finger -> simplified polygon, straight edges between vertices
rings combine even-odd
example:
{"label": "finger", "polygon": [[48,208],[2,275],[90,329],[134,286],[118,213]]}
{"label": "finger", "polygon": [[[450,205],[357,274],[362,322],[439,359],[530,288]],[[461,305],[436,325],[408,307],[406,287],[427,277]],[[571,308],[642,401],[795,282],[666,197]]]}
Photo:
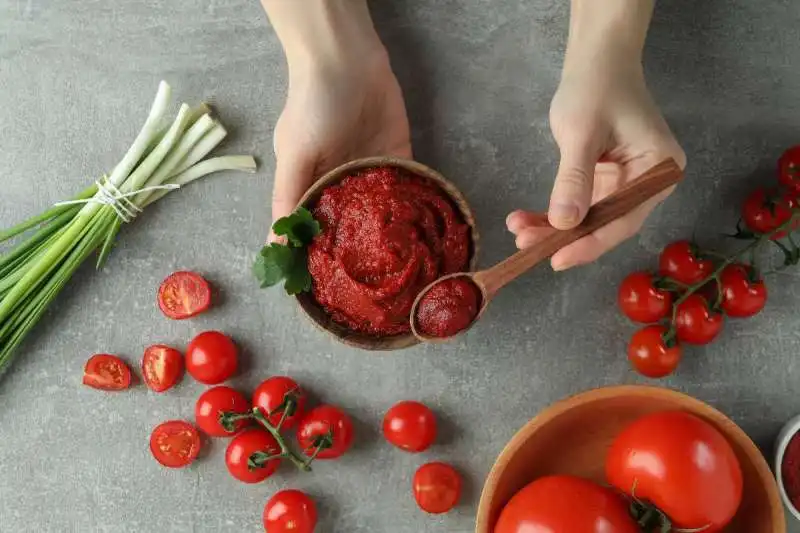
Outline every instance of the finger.
{"label": "finger", "polygon": [[[315,164],[313,158],[300,153],[278,157],[275,175],[275,184],[273,189],[272,206],[272,219],[273,223],[277,220],[290,214],[295,210],[301,198],[313,181]],[[276,236],[270,231],[269,242],[276,242]]]}
{"label": "finger", "polygon": [[550,226],[547,214],[543,213],[525,211],[521,210],[517,210],[508,215],[506,222],[507,227],[510,232],[516,235],[521,231],[530,227],[544,227],[549,228]]}
{"label": "finger", "polygon": [[579,224],[585,216],[591,203],[595,166],[601,153],[600,147],[594,146],[591,139],[587,138],[561,145],[561,159],[551,196],[548,214],[550,224],[557,229],[569,229]]}
{"label": "finger", "polygon": [[518,249],[522,250],[528,248],[543,240],[557,230],[551,227],[543,228],[545,227],[528,227],[530,228],[523,229],[516,237],[515,243]]}

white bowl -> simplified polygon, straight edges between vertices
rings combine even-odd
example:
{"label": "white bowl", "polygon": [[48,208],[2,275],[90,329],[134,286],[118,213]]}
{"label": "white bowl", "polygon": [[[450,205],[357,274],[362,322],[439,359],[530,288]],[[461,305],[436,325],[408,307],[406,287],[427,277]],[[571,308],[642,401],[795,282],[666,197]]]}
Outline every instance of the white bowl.
{"label": "white bowl", "polygon": [[789,498],[784,486],[782,476],[782,464],[785,452],[793,436],[800,431],[800,414],[790,420],[784,425],[779,434],[776,441],[777,444],[775,457],[774,470],[779,492],[784,503],[795,519],[800,520],[800,512],[794,506]]}

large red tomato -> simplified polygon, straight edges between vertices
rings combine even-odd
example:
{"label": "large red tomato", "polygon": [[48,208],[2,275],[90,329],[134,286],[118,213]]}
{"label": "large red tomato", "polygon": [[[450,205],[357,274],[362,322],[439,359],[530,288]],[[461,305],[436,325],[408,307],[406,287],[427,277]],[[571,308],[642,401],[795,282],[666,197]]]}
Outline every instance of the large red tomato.
{"label": "large red tomato", "polygon": [[644,416],[624,429],[613,443],[606,459],[606,475],[609,482],[622,491],[635,496],[638,500],[651,502],[671,520],[674,528],[701,530],[705,533],[719,532],[735,515],[742,498],[742,475],[740,465],[731,446],[720,432],[707,422],[691,414],[679,411],[667,411]]}
{"label": "large red tomato", "polygon": [[613,491],[584,479],[572,476],[559,475],[540,478],[526,486],[512,498],[502,511],[493,533],[522,533],[545,532],[572,533],[639,533],[639,529],[629,514],[625,500]]}

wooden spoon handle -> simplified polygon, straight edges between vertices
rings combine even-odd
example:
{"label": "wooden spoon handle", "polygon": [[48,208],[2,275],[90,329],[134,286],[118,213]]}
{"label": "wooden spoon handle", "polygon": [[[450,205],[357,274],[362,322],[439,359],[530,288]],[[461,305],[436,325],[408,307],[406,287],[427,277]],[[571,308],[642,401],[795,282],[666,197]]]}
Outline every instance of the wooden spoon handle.
{"label": "wooden spoon handle", "polygon": [[591,207],[582,223],[573,229],[561,231],[556,230],[534,246],[518,252],[488,270],[474,274],[475,281],[482,285],[488,298],[493,296],[496,291],[560,249],[623,216],[654,196],[679,182],[683,176],[683,172],[673,159],[666,159],[616,192]]}

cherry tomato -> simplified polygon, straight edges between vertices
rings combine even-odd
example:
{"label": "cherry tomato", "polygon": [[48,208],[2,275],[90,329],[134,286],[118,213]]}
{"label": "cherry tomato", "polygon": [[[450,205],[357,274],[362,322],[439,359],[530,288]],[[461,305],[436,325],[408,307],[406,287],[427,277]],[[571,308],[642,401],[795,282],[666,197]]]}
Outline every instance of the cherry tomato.
{"label": "cherry tomato", "polygon": [[[775,195],[774,191],[769,191],[759,187],[748,196],[742,208],[742,217],[747,227],[756,233],[771,234],[780,226],[789,220],[792,215],[791,208],[786,198]],[[771,235],[771,239],[778,239],[786,236],[786,231],[780,231]]]}
{"label": "cherry tomato", "polygon": [[301,421],[297,430],[297,439],[306,456],[312,456],[319,446],[320,450],[315,456],[319,459],[335,459],[347,452],[354,442],[354,431],[352,422],[348,415],[336,407],[328,405],[322,405],[309,412]]}
{"label": "cherry tomato", "polygon": [[157,297],[159,307],[164,315],[171,319],[177,320],[186,319],[202,313],[210,307],[211,301],[211,291],[209,283],[201,276],[193,272],[181,271],[170,275],[160,285]]}
{"label": "cherry tomato", "polygon": [[448,512],[458,504],[462,489],[462,479],[459,473],[450,465],[438,462],[423,464],[415,473],[412,484],[414,497],[417,504],[423,511],[432,514],[443,514]]}
{"label": "cherry tomato", "polygon": [[795,194],[800,193],[800,145],[788,149],[782,155],[779,160],[779,180],[782,185]]}
{"label": "cherry tomato", "polygon": [[698,258],[695,251],[695,246],[688,241],[683,240],[671,243],[663,250],[659,259],[659,271],[662,276],[669,277],[681,283],[688,285],[692,285],[701,281],[710,275],[713,270],[713,263],[709,260]]}
{"label": "cherry tomato", "polygon": [[653,276],[646,272],[636,272],[627,276],[620,286],[618,293],[618,305],[625,315],[633,321],[643,323],[654,323],[668,316],[671,311],[672,297],[671,292],[655,287]]}
{"label": "cherry tomato", "polygon": [[201,448],[201,442],[199,433],[195,427],[189,423],[181,420],[171,420],[158,425],[153,431],[150,438],[150,447],[152,455],[161,465],[171,468],[181,468],[189,465],[195,460]]}
{"label": "cherry tomato", "polygon": [[305,393],[293,379],[283,376],[273,376],[262,382],[256,389],[253,395],[253,407],[258,407],[268,419],[273,426],[278,426],[282,418],[287,402],[292,403],[281,426],[282,429],[291,429],[304,417],[307,398]]}
{"label": "cherry tomato", "polygon": [[723,323],[723,318],[721,313],[710,310],[707,300],[701,295],[694,292],[678,305],[675,323],[677,338],[682,342],[690,344],[708,344],[720,333]]}
{"label": "cherry tomato", "polygon": [[722,272],[720,278],[722,286],[722,308],[728,316],[738,318],[750,317],[758,313],[764,308],[767,298],[767,288],[762,279],[753,279],[752,270],[742,264],[733,264],[726,267]]}
{"label": "cherry tomato", "polygon": [[632,337],[628,347],[628,359],[639,374],[651,378],[662,378],[674,372],[680,362],[682,355],[682,347],[676,342],[668,346],[665,342],[664,337],[668,331],[666,327],[659,325],[651,325],[637,331]]}
{"label": "cherry tomato", "polygon": [[317,523],[317,510],[314,501],[306,494],[298,490],[282,490],[274,495],[266,504],[263,515],[263,522],[266,533],[313,533]]}
{"label": "cherry tomato", "polygon": [[250,403],[244,395],[232,388],[225,386],[217,386],[204,391],[196,402],[195,411],[195,420],[200,429],[209,436],[218,437],[230,437],[248,425],[248,420],[237,421],[233,432],[226,431],[219,422],[220,413],[229,412],[244,414],[250,412]]}
{"label": "cherry tomato", "polygon": [[414,453],[418,453],[426,450],[432,445],[436,437],[437,425],[434,413],[422,403],[414,401],[403,401],[396,404],[388,410],[383,421],[383,433],[387,441],[403,450]]}
{"label": "cherry tomato", "polygon": [[89,358],[85,365],[83,377],[83,384],[96,389],[110,391],[127,389],[131,383],[131,372],[128,366],[119,357],[108,354],[96,354]]}
{"label": "cherry tomato", "polygon": [[226,450],[225,459],[226,465],[232,476],[242,482],[251,484],[260,482],[273,475],[280,465],[280,459],[273,459],[266,462],[263,466],[251,468],[249,464],[250,457],[257,452],[265,453],[269,456],[279,455],[281,451],[279,444],[271,434],[259,428],[250,428],[242,431],[231,440]]}
{"label": "cherry tomato", "polygon": [[196,336],[189,344],[186,355],[186,369],[193,378],[201,383],[213,385],[221,383],[231,377],[237,369],[237,349],[234,343],[228,336],[216,331],[206,331]]}
{"label": "cherry tomato", "polygon": [[182,354],[175,349],[164,345],[154,345],[149,347],[145,350],[142,362],[142,369],[144,380],[150,389],[156,392],[163,392],[174,386],[180,379],[183,373],[184,367]]}
{"label": "cherry tomato", "polygon": [[677,411],[667,411],[647,415],[635,421],[621,432],[612,444],[607,456],[605,466],[607,480],[616,488],[641,500],[651,502],[672,520],[674,529],[697,529],[709,533],[719,532],[734,516],[740,504],[742,495],[742,472],[736,455],[724,436],[709,423],[689,413]]}
{"label": "cherry tomato", "polygon": [[639,533],[639,529],[629,514],[625,500],[612,490],[579,477],[563,475],[540,477],[515,494],[502,510],[492,533],[518,533],[537,532],[570,533]]}

